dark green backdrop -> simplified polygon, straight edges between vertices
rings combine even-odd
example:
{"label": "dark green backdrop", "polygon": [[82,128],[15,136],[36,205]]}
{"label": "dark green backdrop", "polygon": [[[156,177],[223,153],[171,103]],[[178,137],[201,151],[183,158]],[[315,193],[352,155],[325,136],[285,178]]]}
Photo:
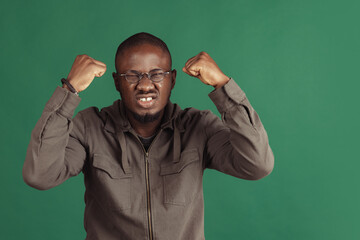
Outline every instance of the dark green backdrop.
{"label": "dark green backdrop", "polygon": [[139,31],[150,32],[165,40],[171,51],[178,74],[177,82],[171,100],[178,103],[184,108],[189,106],[217,111],[207,95],[213,89],[180,71],[186,60],[201,51],[207,51],[226,74],[233,77],[245,92],[266,128],[275,157],[275,167],[271,175],[259,181],[244,181],[207,169],[204,180],[205,208],[205,231],[207,240],[232,239],[263,240],[296,239],[360,239],[359,221],[360,197],[358,185],[359,157],[359,70],[360,5],[354,1],[287,0],[175,1],[73,1],[25,1],[0,0],[1,86],[1,158],[0,239],[82,239],[86,236],[83,228],[84,194],[83,178],[82,174],[49,191],[38,191],[27,186],[22,179],[22,168],[31,132],[43,109],[62,77],[66,77],[76,56],[84,53],[108,64],[108,71],[80,95],[82,99],[77,111],[94,105],[100,108],[112,104],[119,96],[114,87],[112,77],[114,55],[119,42]]}

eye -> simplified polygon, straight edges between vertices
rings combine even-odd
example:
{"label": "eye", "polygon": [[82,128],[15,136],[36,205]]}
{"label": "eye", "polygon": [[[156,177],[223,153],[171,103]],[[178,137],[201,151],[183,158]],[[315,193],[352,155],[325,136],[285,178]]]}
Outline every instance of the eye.
{"label": "eye", "polygon": [[152,71],[150,72],[151,80],[154,81],[161,81],[164,77],[164,72],[161,70],[154,70],[156,71]]}
{"label": "eye", "polygon": [[139,79],[139,75],[141,75],[137,72],[133,71],[128,71],[130,72],[127,72],[125,76],[128,81],[133,82],[137,82]]}
{"label": "eye", "polygon": [[163,79],[164,73],[155,73],[151,75],[151,79],[157,81],[155,80],[159,80]]}
{"label": "eye", "polygon": [[133,73],[127,73],[126,76],[131,77],[135,76],[139,76],[139,74]]}

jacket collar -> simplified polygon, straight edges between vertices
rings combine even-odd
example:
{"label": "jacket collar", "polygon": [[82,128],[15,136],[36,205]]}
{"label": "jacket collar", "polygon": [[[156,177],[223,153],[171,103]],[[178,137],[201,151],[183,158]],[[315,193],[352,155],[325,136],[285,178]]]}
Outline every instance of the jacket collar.
{"label": "jacket collar", "polygon": [[[128,120],[123,102],[121,100],[117,100],[110,106],[102,109],[100,115],[103,116],[105,121],[104,128],[118,137],[119,142],[122,154],[121,160],[121,164],[123,169],[126,174],[131,174],[132,170],[127,154],[127,150],[124,132],[131,130],[131,126]],[[180,132],[185,131],[181,123],[179,113],[181,112],[181,108],[176,104],[174,104],[169,101],[165,107],[165,111],[161,125],[161,129],[170,129],[174,132],[173,155],[173,162],[176,163],[180,161],[181,151],[181,137]]]}

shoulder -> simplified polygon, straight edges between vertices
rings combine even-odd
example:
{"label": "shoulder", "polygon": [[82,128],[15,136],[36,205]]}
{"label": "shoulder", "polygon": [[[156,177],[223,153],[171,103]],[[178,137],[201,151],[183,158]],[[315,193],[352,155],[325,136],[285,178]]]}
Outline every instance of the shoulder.
{"label": "shoulder", "polygon": [[212,119],[216,119],[220,120],[216,115],[209,110],[200,110],[192,107],[184,109],[180,112],[178,116],[180,119],[180,121],[184,127],[185,128],[190,125],[195,125],[199,127],[208,125],[211,120]]}
{"label": "shoulder", "polygon": [[100,112],[98,108],[99,107],[93,106],[91,107],[89,107],[80,111],[79,111],[75,117],[75,119],[78,118],[86,119],[87,120],[96,119],[100,118]]}
{"label": "shoulder", "polygon": [[210,136],[214,135],[217,132],[221,131],[226,130],[226,128],[222,121],[219,117],[209,110],[200,110],[193,108],[187,108],[182,110],[178,115],[177,123],[180,130],[183,134],[184,139],[189,139],[187,140],[195,139],[200,143],[202,139],[206,139]]}
{"label": "shoulder", "polygon": [[89,107],[82,110],[78,112],[74,119],[74,121],[81,121],[85,123],[85,125],[90,126],[102,124],[106,121],[107,115],[107,113],[106,112],[114,108],[115,100],[114,104],[111,105],[106,107],[101,108],[101,111],[98,107],[94,106]]}

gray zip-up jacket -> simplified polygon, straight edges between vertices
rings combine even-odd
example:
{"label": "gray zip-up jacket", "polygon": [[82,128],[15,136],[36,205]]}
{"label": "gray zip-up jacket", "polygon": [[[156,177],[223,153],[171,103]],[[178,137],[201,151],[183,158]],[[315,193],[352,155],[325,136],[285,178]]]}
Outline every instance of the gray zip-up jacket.
{"label": "gray zip-up jacket", "polygon": [[150,239],[163,240],[195,240],[204,239],[204,211],[202,179],[204,170],[208,167],[242,179],[255,180],[265,177],[273,170],[274,157],[268,142],[268,137],[258,115],[250,104],[245,94],[232,78],[222,87],[208,94],[221,114],[222,120],[209,111],[200,111],[193,108],[182,110],[178,105],[168,102],[160,129],[147,152],[127,119],[122,101],[118,100],[100,111],[94,106],[81,111],[72,119],[74,112],[80,101],[80,97],[58,86],[46,105],[41,116],[32,132],[23,169],[24,181],[32,187],[43,190],[57,186],[70,177],[78,175],[82,171],[84,175],[86,189],[84,226],[87,233],[86,239],[117,240],[121,239],[128,240]]}

